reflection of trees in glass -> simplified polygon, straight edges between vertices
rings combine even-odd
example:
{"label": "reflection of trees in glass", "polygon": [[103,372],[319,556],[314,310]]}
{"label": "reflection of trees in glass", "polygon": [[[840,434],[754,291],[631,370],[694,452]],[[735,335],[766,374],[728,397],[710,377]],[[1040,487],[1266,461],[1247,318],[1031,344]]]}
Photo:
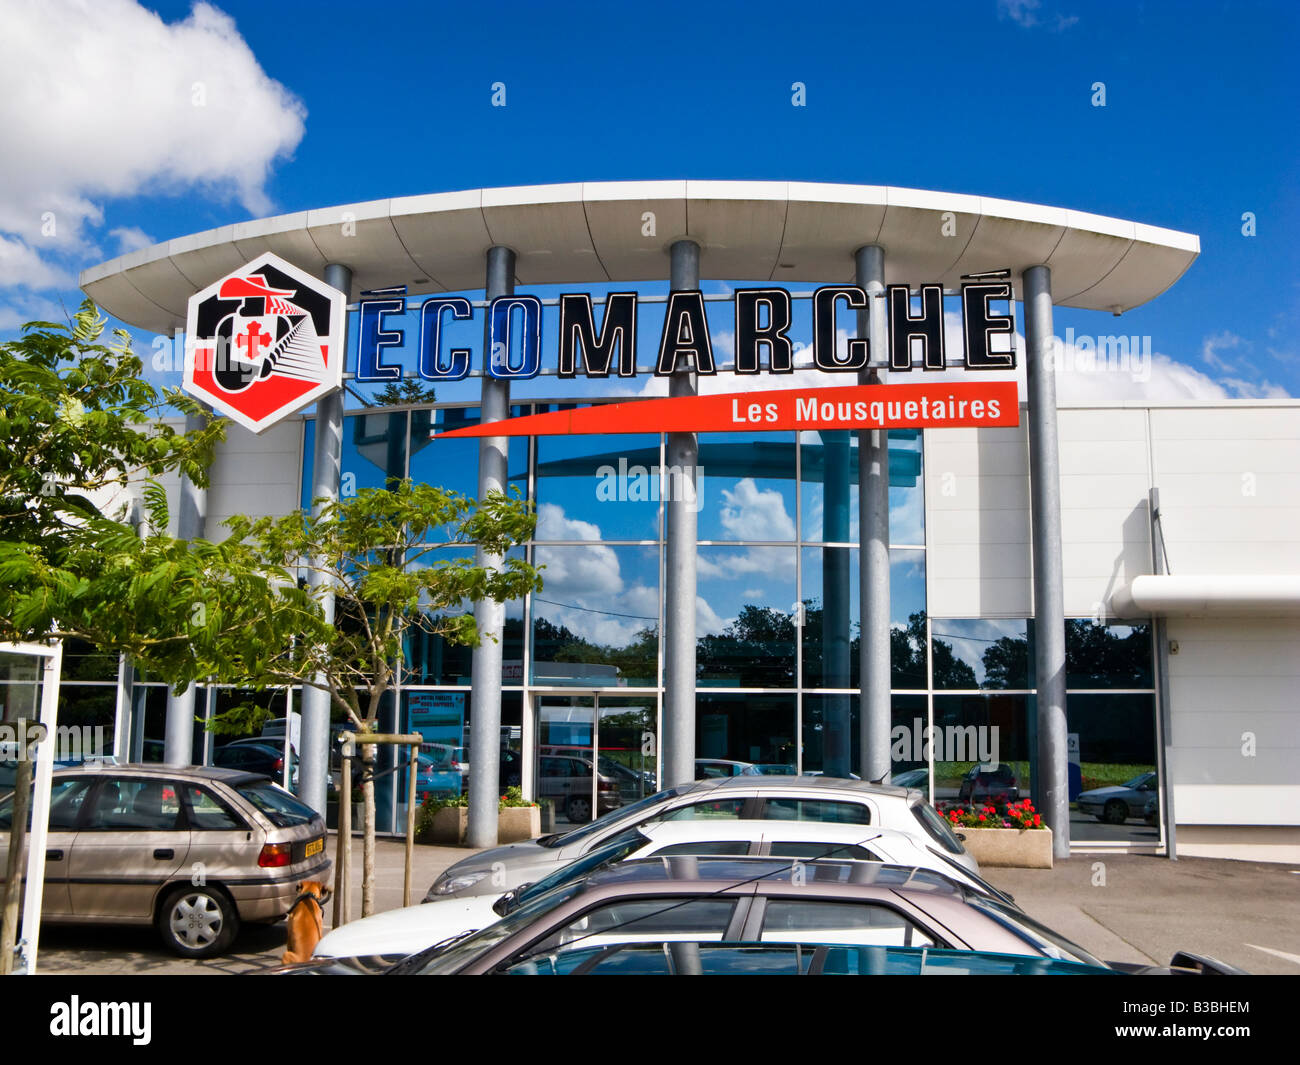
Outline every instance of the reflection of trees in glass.
{"label": "reflection of trees in glass", "polygon": [[1148,687],[1152,685],[1150,635],[1147,625],[1135,625],[1127,635],[1119,636],[1112,629],[1094,624],[1086,619],[1066,620],[1066,671],[1069,685],[1073,687]]}
{"label": "reflection of trees in glass", "polygon": [[982,660],[985,671],[984,688],[1003,689],[1021,689],[1029,687],[1029,654],[1027,637],[1014,637],[1004,636],[990,644],[983,653]]}
{"label": "reflection of trees in glass", "polygon": [[[1152,684],[1149,629],[1144,625],[1136,625],[1122,637],[1109,627],[1097,625],[1086,619],[1068,619],[1065,623],[1066,667],[1068,683],[1071,687],[1148,687]],[[983,663],[986,673],[984,688],[1014,689],[1030,687],[1029,639],[1025,637],[1001,637],[984,650]]]}
{"label": "reflection of trees in glass", "polygon": [[436,387],[422,385],[418,379],[408,379],[397,382],[390,382],[373,396],[375,403],[380,406],[403,405],[419,403],[430,403],[436,401]]}
{"label": "reflection of trees in glass", "polygon": [[697,642],[697,676],[700,680],[725,679],[742,687],[790,687],[794,685],[796,628],[793,617],[773,608],[747,604],[741,610],[737,618],[720,633],[701,637]]}
{"label": "reflection of trees in glass", "polygon": [[[925,657],[926,629],[927,616],[923,610],[909,614],[907,629],[891,629],[891,653],[895,678],[902,672],[907,682],[903,684],[896,679],[895,687],[926,688]],[[955,655],[951,644],[935,637],[932,641],[933,673],[934,687],[946,689],[974,688],[978,687],[975,671],[969,664]]]}
{"label": "reflection of trees in glass", "polygon": [[575,634],[565,626],[556,624],[543,617],[534,619],[534,638],[535,658],[540,661],[611,665],[617,667],[620,677],[640,685],[656,684],[657,670],[658,638],[656,627],[640,629],[626,646],[600,645]]}

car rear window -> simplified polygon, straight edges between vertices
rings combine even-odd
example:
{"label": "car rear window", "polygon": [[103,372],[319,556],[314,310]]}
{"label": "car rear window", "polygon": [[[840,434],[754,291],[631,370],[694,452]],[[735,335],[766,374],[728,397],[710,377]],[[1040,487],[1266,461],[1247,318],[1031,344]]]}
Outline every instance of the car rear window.
{"label": "car rear window", "polygon": [[765,820],[809,821],[828,823],[870,824],[870,808],[865,804],[833,801],[786,798],[770,798],[765,801],[760,817]]}
{"label": "car rear window", "polygon": [[965,854],[965,849],[960,840],[953,832],[948,822],[927,802],[921,801],[910,807],[913,815],[930,837],[940,844],[944,849],[954,854]]}
{"label": "car rear window", "polygon": [[317,815],[313,809],[270,781],[253,782],[236,785],[235,790],[278,827],[291,827],[310,823]]}

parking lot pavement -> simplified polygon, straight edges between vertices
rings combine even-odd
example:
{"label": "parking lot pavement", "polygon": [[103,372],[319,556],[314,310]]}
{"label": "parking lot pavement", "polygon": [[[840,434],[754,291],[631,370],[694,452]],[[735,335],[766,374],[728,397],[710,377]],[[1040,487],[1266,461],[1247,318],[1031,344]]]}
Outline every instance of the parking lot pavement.
{"label": "parking lot pavement", "polygon": [[[1300,975],[1300,870],[1285,865],[1188,858],[1173,862],[1157,856],[1077,855],[1049,870],[987,868],[986,879],[1013,894],[1027,913],[1106,960],[1166,964],[1178,949],[1211,955],[1254,973]],[[278,966],[285,946],[284,922],[269,926],[244,926],[227,956],[201,961],[178,958],[163,948],[155,930],[148,928],[44,925],[38,967],[41,973],[86,974],[235,974],[260,972]],[[376,858],[376,913],[402,906],[404,847],[402,841],[378,840]],[[466,848],[415,846],[411,898],[417,904],[439,872],[473,852]],[[360,882],[352,890],[354,920],[360,914]],[[353,840],[354,871],[360,868],[361,841]],[[332,918],[332,903],[325,912],[327,930]],[[334,837],[328,844],[333,858]]]}
{"label": "parking lot pavement", "polygon": [[[217,958],[198,960],[180,958],[164,948],[155,929],[141,927],[46,924],[42,927],[37,969],[39,973],[72,975],[167,974],[231,974],[254,973],[278,966],[286,944],[286,925],[281,922],[273,925],[243,925],[229,953]],[[405,843],[381,838],[376,845],[376,913],[402,906]],[[416,845],[413,853],[412,904],[419,903],[437,875],[450,865],[475,852],[466,848]],[[362,842],[354,838],[352,856],[355,883],[352,893],[352,915],[355,920],[361,913],[360,871]],[[333,901],[325,906],[325,930],[331,927]],[[333,859],[336,838],[331,834],[327,847]]]}
{"label": "parking lot pavement", "polygon": [[1300,868],[1280,864],[1189,858],[1174,861],[1147,855],[1076,855],[1048,870],[985,868],[986,879],[1010,893],[1027,913],[1106,960],[1167,964],[1176,950],[1207,954],[1253,973],[1300,975]]}

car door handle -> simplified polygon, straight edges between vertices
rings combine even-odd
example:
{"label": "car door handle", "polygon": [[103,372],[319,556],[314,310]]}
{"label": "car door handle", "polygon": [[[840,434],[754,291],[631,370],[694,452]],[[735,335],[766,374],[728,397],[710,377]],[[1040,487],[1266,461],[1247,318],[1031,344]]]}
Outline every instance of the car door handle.
{"label": "car door handle", "polygon": [[169,860],[174,858],[174,850],[170,848],[158,848],[153,851],[153,857],[157,860]]}
{"label": "car door handle", "polygon": [[59,861],[63,860],[64,852],[62,849],[47,849],[46,854],[46,861]]}

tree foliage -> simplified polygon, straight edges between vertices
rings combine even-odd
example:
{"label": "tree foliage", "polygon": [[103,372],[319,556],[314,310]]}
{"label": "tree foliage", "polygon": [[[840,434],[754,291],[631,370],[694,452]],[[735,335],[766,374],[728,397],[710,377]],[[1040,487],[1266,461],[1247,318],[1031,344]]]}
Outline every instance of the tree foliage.
{"label": "tree foliage", "polygon": [[[220,620],[196,642],[204,669],[226,682],[253,689],[275,685],[304,684],[327,691],[335,708],[363,731],[373,728],[383,696],[396,681],[406,637],[417,630],[460,644],[476,645],[480,639],[469,604],[476,600],[508,601],[542,587],[538,568],[517,557],[505,557],[500,567],[482,567],[456,549],[474,544],[499,557],[531,536],[536,516],[524,502],[497,492],[477,502],[451,490],[405,480],[388,489],[365,489],[352,498],[322,503],[318,514],[254,519],[238,516],[228,520],[229,540],[240,546],[227,556],[227,582],[210,588],[208,596],[218,619],[243,615],[256,620],[248,638],[231,637]],[[329,622],[322,601],[331,592],[335,603],[335,622]],[[318,580],[299,581],[314,572]]]}
{"label": "tree foliage", "polygon": [[0,440],[0,640],[37,640],[52,636],[80,636],[108,651],[135,651],[172,635],[185,619],[168,589],[204,567],[203,558],[187,558],[184,545],[166,538],[166,507],[160,488],[148,493],[149,521],[157,531],[147,547],[126,518],[123,490],[131,483],[177,471],[204,485],[215,444],[224,436],[224,422],[215,422],[198,431],[182,433],[159,421],[169,407],[186,415],[202,409],[179,391],[161,392],[141,376],[142,366],[123,331],[114,332],[113,343],[102,343],[105,322],[88,300],[68,324],[29,322],[18,340],[0,345]]}

